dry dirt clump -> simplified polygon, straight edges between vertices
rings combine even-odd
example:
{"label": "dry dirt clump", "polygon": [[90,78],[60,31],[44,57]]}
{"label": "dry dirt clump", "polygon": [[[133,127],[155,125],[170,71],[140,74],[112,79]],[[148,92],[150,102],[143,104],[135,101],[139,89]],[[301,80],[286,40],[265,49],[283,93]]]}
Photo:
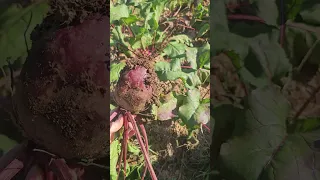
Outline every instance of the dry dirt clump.
{"label": "dry dirt clump", "polygon": [[54,32],[48,32],[41,38],[38,36],[33,43],[32,49],[22,70],[20,79],[17,83],[15,99],[15,103],[19,117],[19,124],[23,130],[25,136],[40,145],[45,147],[48,151],[56,154],[64,158],[98,158],[107,155],[109,147],[108,123],[109,91],[108,83],[109,75],[105,63],[107,51],[108,34],[105,27],[109,26],[109,17],[98,14],[89,17],[82,23],[75,26],[60,29]]}
{"label": "dry dirt clump", "polygon": [[54,0],[50,0],[50,4],[52,15],[53,13],[56,18],[58,18],[64,21],[61,23],[71,24],[69,23],[74,22],[76,23],[81,22],[87,18],[89,16],[90,16],[95,13],[99,13],[105,15],[109,15],[109,4],[110,3],[105,0]]}

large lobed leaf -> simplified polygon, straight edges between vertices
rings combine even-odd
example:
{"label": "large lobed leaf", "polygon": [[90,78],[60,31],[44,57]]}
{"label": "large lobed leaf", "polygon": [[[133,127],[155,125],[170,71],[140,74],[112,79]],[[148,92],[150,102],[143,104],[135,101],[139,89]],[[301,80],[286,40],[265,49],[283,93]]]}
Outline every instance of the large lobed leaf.
{"label": "large lobed leaf", "polygon": [[286,119],[290,108],[286,99],[277,91],[270,87],[265,87],[254,90],[247,98],[247,103],[243,112],[245,118],[237,120],[233,134],[234,136],[221,146],[220,156],[221,170],[229,179],[252,180],[282,180],[309,179],[320,178],[320,165],[316,163],[320,158],[320,154],[313,146],[313,142],[317,140],[320,136],[320,131],[319,129],[312,132],[304,133],[287,134],[286,125]]}

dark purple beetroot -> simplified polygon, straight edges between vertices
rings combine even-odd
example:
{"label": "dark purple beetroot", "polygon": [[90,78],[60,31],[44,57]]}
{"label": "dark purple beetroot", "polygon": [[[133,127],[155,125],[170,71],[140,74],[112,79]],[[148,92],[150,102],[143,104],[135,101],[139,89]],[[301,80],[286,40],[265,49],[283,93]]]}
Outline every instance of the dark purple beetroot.
{"label": "dark purple beetroot", "polygon": [[49,151],[58,155],[64,158],[98,158],[108,154],[109,146],[109,134],[107,133],[109,128],[109,89],[108,85],[109,73],[105,64],[108,59],[107,55],[109,34],[107,28],[109,25],[109,17],[97,15],[76,26],[61,29],[52,34],[33,43],[33,46],[21,73],[20,81],[18,82],[15,96],[15,100],[19,118],[18,122],[24,132],[26,137],[43,146]]}
{"label": "dark purple beetroot", "polygon": [[146,105],[150,102],[153,95],[153,91],[151,87],[145,84],[145,80],[147,76],[147,69],[141,66],[137,66],[133,69],[124,71],[121,75],[121,76],[115,90],[114,95],[115,100],[119,106],[133,113],[138,113],[142,111],[146,110]]}

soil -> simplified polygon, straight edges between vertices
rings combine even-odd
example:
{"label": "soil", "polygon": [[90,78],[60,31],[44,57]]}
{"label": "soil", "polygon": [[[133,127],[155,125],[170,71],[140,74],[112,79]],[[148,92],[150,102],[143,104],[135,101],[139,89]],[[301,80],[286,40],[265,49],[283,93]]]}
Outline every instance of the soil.
{"label": "soil", "polygon": [[64,28],[54,32],[47,31],[42,37],[34,36],[32,48],[20,76],[17,86],[15,98],[16,106],[19,116],[19,124],[22,128],[25,135],[38,144],[44,146],[48,151],[65,158],[80,158],[93,159],[106,156],[109,150],[108,144],[109,140],[107,133],[109,128],[108,117],[109,113],[105,107],[109,107],[109,96],[108,82],[109,74],[106,70],[105,63],[107,48],[107,41],[108,35],[105,28],[109,25],[109,17],[98,14],[89,16],[82,24],[72,27]]}
{"label": "soil", "polygon": [[[167,120],[169,121],[155,122],[145,124],[146,131],[148,132],[148,142],[152,151],[149,151],[151,160],[154,162],[153,166],[159,180],[165,180],[174,178],[182,180],[199,179],[205,179],[207,168],[209,168],[210,150],[210,133],[205,129],[203,129],[203,133],[200,131],[195,132],[195,138],[188,139],[188,131],[186,127],[181,125],[179,121],[175,121]],[[143,159],[133,155],[128,158],[128,162],[132,165],[141,164]],[[139,146],[136,139],[132,142],[137,146]]]}
{"label": "soil", "polygon": [[61,24],[77,24],[83,22],[87,17],[93,15],[91,14],[99,13],[103,15],[108,15],[109,17],[109,3],[105,0],[76,0],[78,1],[70,0],[50,0],[50,5],[52,14],[54,15],[55,19],[59,20]]}

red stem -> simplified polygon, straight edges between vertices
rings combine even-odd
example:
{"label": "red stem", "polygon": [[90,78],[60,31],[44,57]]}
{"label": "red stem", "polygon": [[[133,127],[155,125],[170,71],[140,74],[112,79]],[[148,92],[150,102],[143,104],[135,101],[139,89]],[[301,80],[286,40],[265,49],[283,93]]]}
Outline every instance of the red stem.
{"label": "red stem", "polygon": [[192,69],[192,67],[190,66],[181,66],[181,68],[186,69]]}
{"label": "red stem", "polygon": [[265,22],[262,18],[255,16],[248,15],[238,14],[231,14],[233,15],[228,15],[228,19],[231,20],[246,20],[255,21],[263,23],[265,23]]}
{"label": "red stem", "polygon": [[128,117],[125,116],[124,119],[124,129],[123,144],[123,156],[124,162],[123,160],[124,164],[124,180],[126,176],[126,166],[127,158],[126,160],[127,156],[127,149],[128,133]]}
{"label": "red stem", "polygon": [[132,118],[132,114],[129,112],[126,113],[126,114],[130,122],[132,123],[134,131],[136,132],[136,136],[138,140],[139,144],[144,156],[144,158],[147,164],[148,169],[151,175],[152,180],[157,180],[157,178],[154,170],[151,163],[146,149],[145,150],[145,145],[144,145],[141,137],[140,132],[137,125],[136,121]]}
{"label": "red stem", "polygon": [[205,124],[203,122],[202,126],[205,127],[210,133],[210,128]]}
{"label": "red stem", "polygon": [[[139,126],[142,132],[142,133],[144,140],[147,152],[148,157],[149,156],[149,152],[148,141],[147,134],[145,128],[143,124],[140,124]],[[144,180],[145,174],[146,176],[147,169],[147,165],[145,162],[145,166],[144,171],[142,176],[142,180]]]}
{"label": "red stem", "polygon": [[114,109],[111,113],[110,117],[110,121],[111,121],[117,116],[119,109],[120,108],[118,108]]}

